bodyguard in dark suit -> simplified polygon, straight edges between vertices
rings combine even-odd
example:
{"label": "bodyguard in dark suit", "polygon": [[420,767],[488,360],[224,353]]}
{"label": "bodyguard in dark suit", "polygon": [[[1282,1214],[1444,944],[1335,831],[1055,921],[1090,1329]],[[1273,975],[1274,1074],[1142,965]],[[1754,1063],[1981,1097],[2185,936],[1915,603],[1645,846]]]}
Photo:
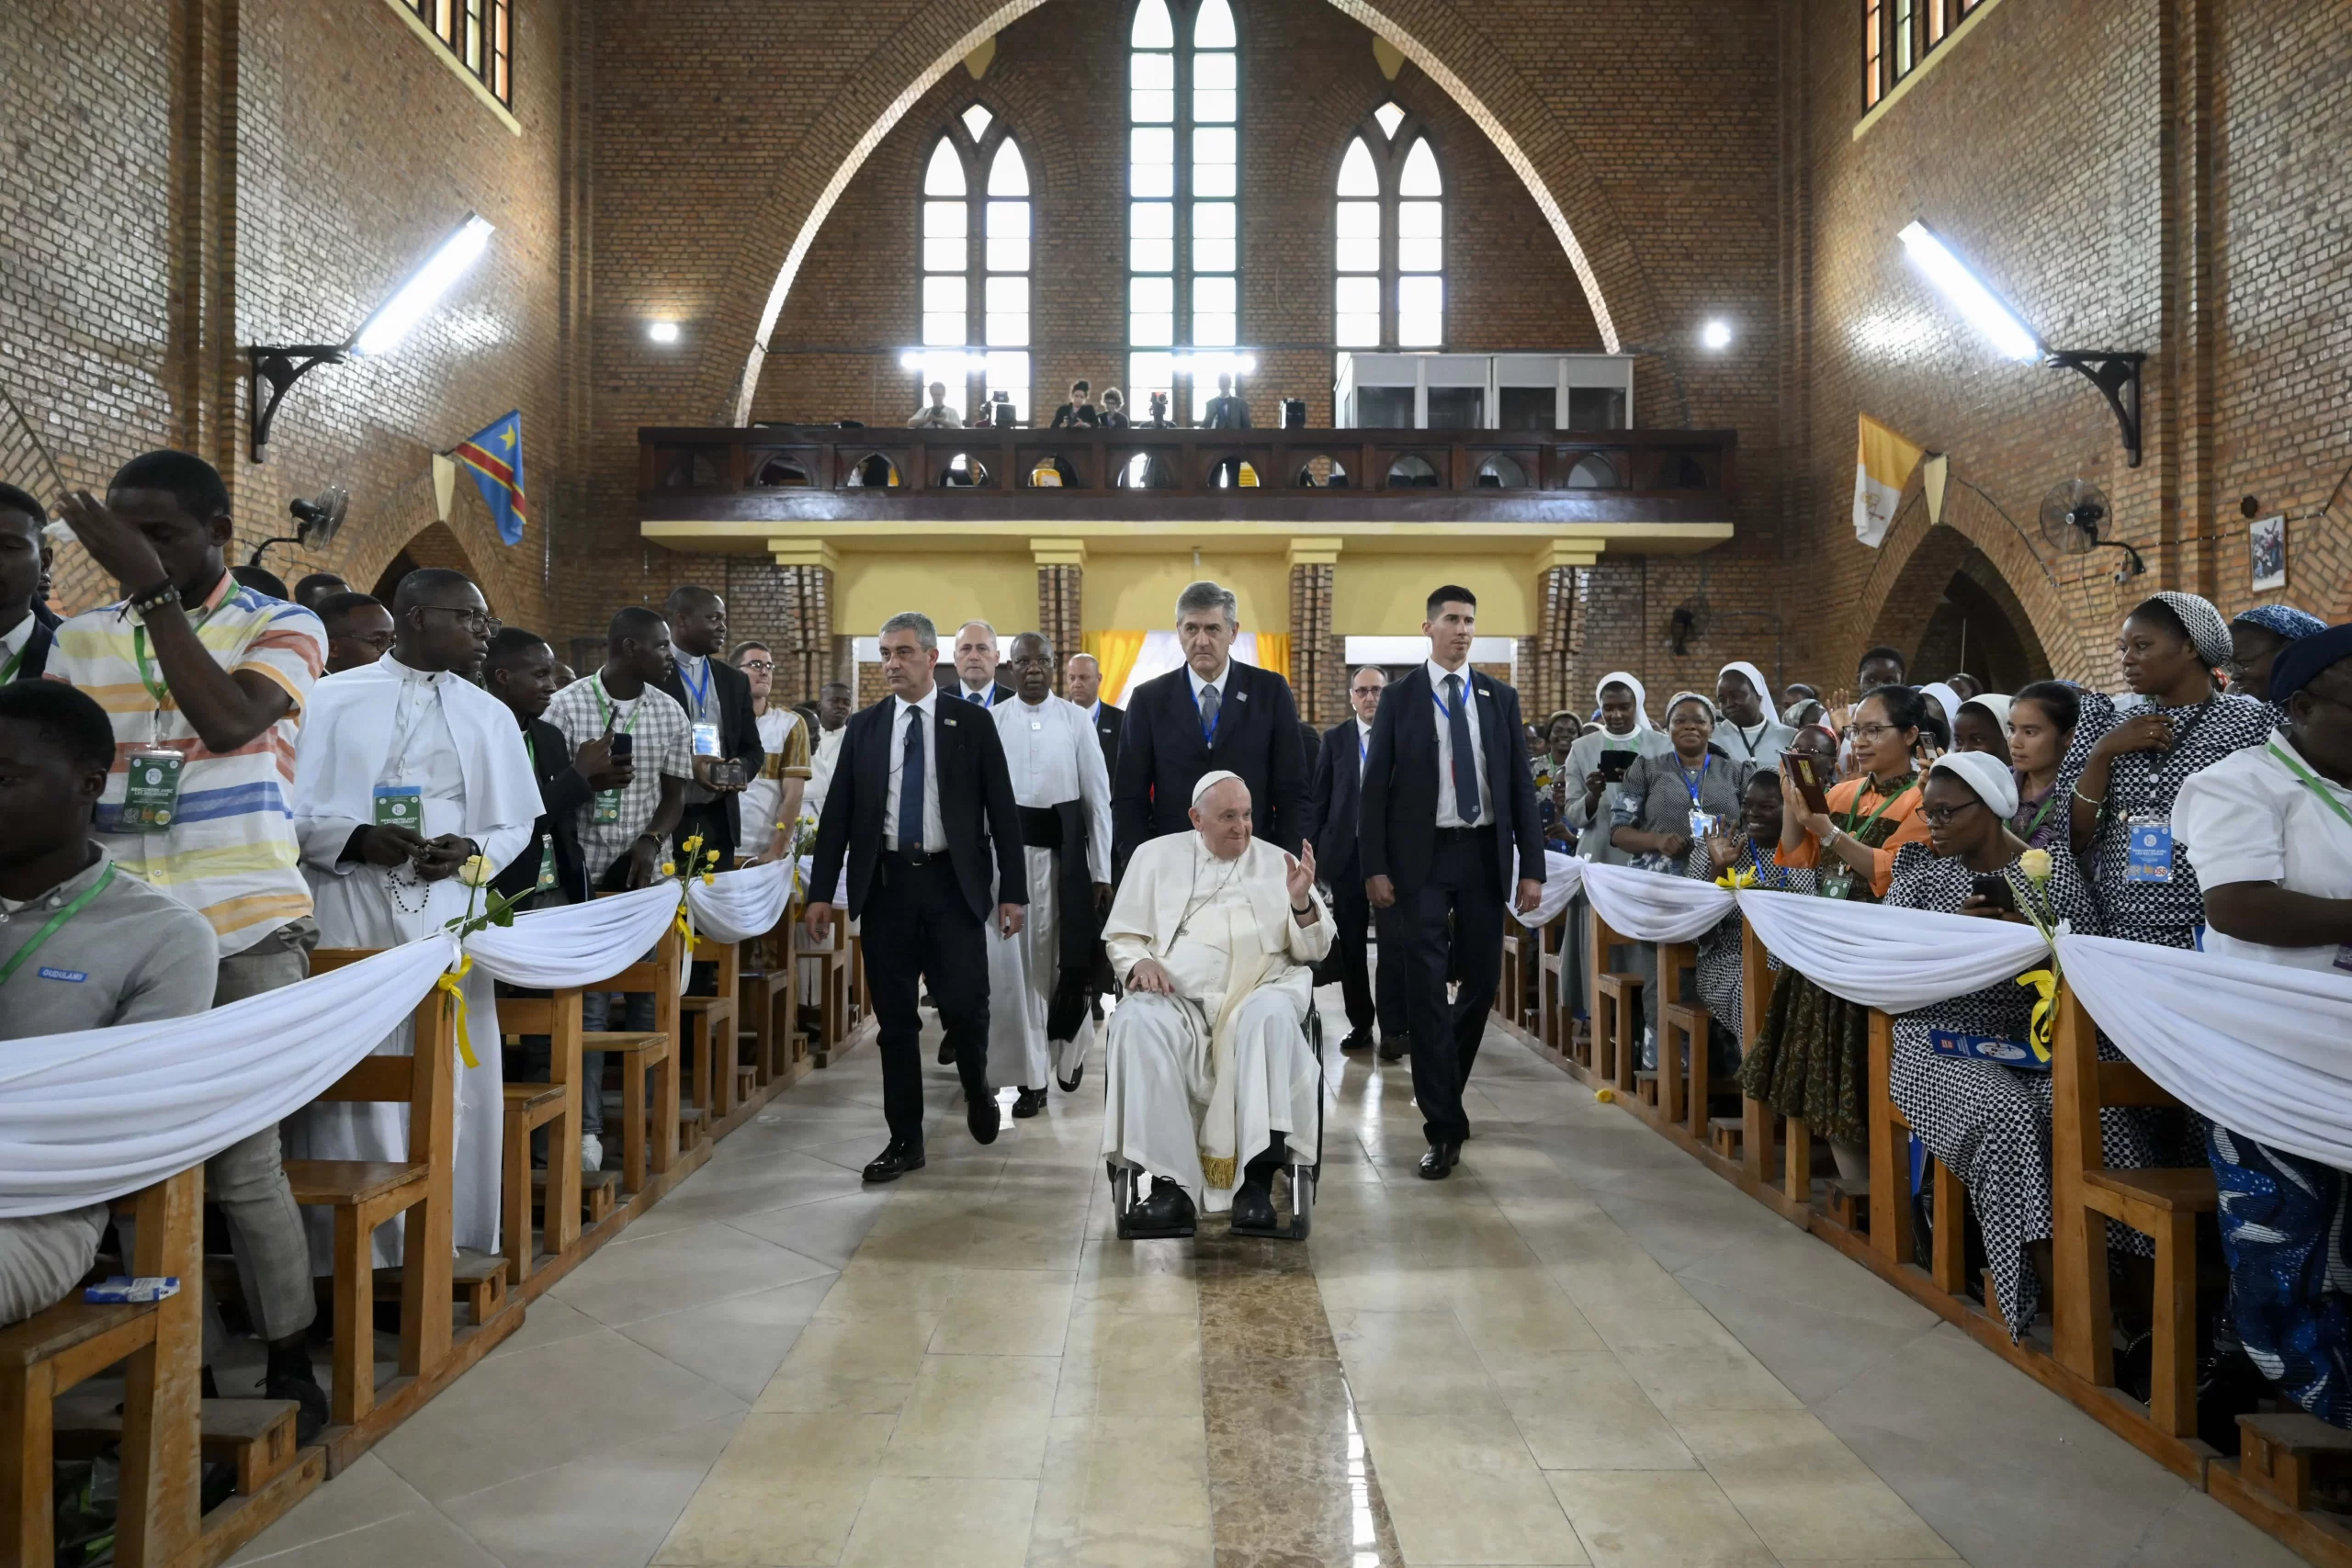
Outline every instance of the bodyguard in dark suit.
{"label": "bodyguard in dark suit", "polygon": [[481,672],[485,689],[506,704],[523,728],[543,806],[529,845],[492,883],[494,890],[513,897],[537,887],[543,869],[552,871],[557,896],[548,902],[583,903],[590,896],[577,829],[578,810],[600,789],[619,787],[630,770],[612,760],[609,736],[584,744],[577,757],[572,756],[561,730],[540,717],[557,689],[556,659],[550,646],[531,631],[507,626],[492,637]]}
{"label": "bodyguard in dark suit", "polygon": [[44,508],[30,495],[14,486],[0,484],[0,681],[35,680],[42,677],[51,645],[51,630],[61,620],[45,605],[42,529],[48,518]]}
{"label": "bodyguard in dark suit", "polygon": [[1358,849],[1363,778],[1374,719],[1386,682],[1384,670],[1369,664],[1353,672],[1349,690],[1352,716],[1324,733],[1310,784],[1304,834],[1314,845],[1318,872],[1331,887],[1337,953],[1350,1031],[1341,1048],[1353,1050],[1373,1044],[1375,1016],[1381,1032],[1380,1055],[1385,1061],[1401,1058],[1408,1032],[1403,990],[1404,963],[1385,953],[1377,980],[1377,1009],[1367,949],[1372,919]]}
{"label": "bodyguard in dark suit", "polygon": [[[1424,627],[1433,657],[1392,685],[1378,708],[1365,758],[1359,846],[1368,900],[1377,911],[1384,966],[1403,960],[1415,1087],[1430,1145],[1418,1174],[1432,1180],[1449,1175],[1469,1129],[1461,1101],[1499,978],[1500,944],[1507,903],[1532,911],[1540,900],[1544,874],[1544,849],[1517,694],[1510,685],[1469,670],[1476,604],[1469,590],[1447,584],[1430,594]],[[1459,996],[1448,1000],[1448,976],[1459,980]]]}
{"label": "bodyguard in dark suit", "polygon": [[1088,711],[1100,741],[1107,770],[1114,782],[1117,778],[1119,739],[1125,711],[1101,699],[1102,676],[1099,662],[1093,655],[1082,653],[1073,654],[1066,660],[1064,673],[1064,694],[1070,702]]}
{"label": "bodyguard in dark suit", "polygon": [[[666,607],[674,654],[672,671],[658,686],[684,708],[690,724],[716,727],[716,756],[698,752],[693,760],[695,777],[686,786],[686,802],[674,840],[679,845],[700,833],[704,851],[719,850],[721,868],[729,867],[741,840],[740,800],[745,783],[761,775],[764,756],[748,678],[722,657],[727,645],[727,615],[723,598],[707,588],[684,584],[670,593]],[[718,782],[718,765],[729,761],[740,765],[739,782]]]}
{"label": "bodyguard in dark suit", "polygon": [[1013,692],[998,678],[1000,663],[996,635],[990,623],[977,620],[965,623],[957,631],[952,663],[939,666],[934,675],[942,691],[946,696],[990,710],[1013,699]]}
{"label": "bodyguard in dark suit", "polygon": [[1287,682],[1278,674],[1229,660],[1229,649],[1238,629],[1237,601],[1231,591],[1202,581],[1185,588],[1177,604],[1178,633],[1188,664],[1134,690],[1121,729],[1113,795],[1114,861],[1121,869],[1137,843],[1164,834],[1192,829],[1189,816],[1193,787],[1204,773],[1223,768],[1239,775],[1260,812],[1255,834],[1295,854],[1301,842],[1306,774],[1298,718]]}
{"label": "bodyguard in dark suit", "polygon": [[[993,917],[1006,936],[1020,931],[1027,901],[1026,863],[1015,797],[993,720],[941,693],[932,680],[938,637],[928,617],[906,612],[885,622],[879,637],[884,676],[893,695],[851,717],[819,822],[809,886],[837,886],[846,857],[848,913],[862,921],[866,972],[876,1016],[890,1144],[863,1172],[868,1181],[890,1181],[925,1163],[920,1046],[919,987],[929,985],[967,1097],[967,1123],[978,1143],[993,1143],[1000,1126],[999,1109],[988,1079],[989,987],[984,921]],[[833,906],[818,898],[809,904],[806,925],[815,942],[828,942]]]}

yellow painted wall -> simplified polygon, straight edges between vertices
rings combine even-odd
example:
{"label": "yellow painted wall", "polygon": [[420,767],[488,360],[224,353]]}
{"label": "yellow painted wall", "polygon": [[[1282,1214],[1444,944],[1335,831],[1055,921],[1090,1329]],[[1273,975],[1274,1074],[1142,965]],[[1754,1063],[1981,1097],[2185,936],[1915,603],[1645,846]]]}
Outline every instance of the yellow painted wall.
{"label": "yellow painted wall", "polygon": [[836,573],[835,631],[844,636],[873,637],[889,615],[907,610],[916,610],[932,617],[944,644],[963,622],[975,618],[986,620],[998,629],[1001,646],[1017,632],[1035,628],[1037,621],[1037,576],[1034,562],[1024,554],[924,554],[903,557],[843,555]]}
{"label": "yellow painted wall", "polygon": [[1286,558],[1278,554],[1227,554],[1204,549],[1196,572],[1190,549],[1170,554],[1091,553],[1084,570],[1083,626],[1091,630],[1173,630],[1175,600],[1184,587],[1200,577],[1214,581],[1236,592],[1240,628],[1247,631],[1287,632],[1290,628],[1289,583]]}
{"label": "yellow painted wall", "polygon": [[1342,552],[1334,570],[1333,631],[1341,636],[1413,635],[1420,632],[1429,591],[1446,582],[1459,583],[1477,597],[1479,635],[1514,637],[1536,635],[1539,618],[1535,596],[1537,575],[1523,559],[1477,556],[1444,557],[1352,554]]}

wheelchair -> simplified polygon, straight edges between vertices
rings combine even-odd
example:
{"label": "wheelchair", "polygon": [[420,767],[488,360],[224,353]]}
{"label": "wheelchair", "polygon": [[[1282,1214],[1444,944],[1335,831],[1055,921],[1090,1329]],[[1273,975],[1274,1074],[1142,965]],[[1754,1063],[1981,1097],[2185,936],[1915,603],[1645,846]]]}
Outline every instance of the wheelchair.
{"label": "wheelchair", "polygon": [[[1292,1161],[1281,1168],[1288,1179],[1292,1213],[1288,1224],[1266,1227],[1232,1226],[1232,1235],[1302,1242],[1309,1236],[1317,1183],[1319,1175],[1328,1099],[1337,1090],[1325,1057],[1325,1032],[1317,1004],[1311,998],[1303,1028],[1318,1070],[1313,1163]],[[1114,1160],[1105,1161],[1114,1197],[1115,1228],[1120,1240],[1146,1239],[1134,1235],[1131,1216],[1141,1197],[1141,1178],[1147,1174],[1138,1168]],[[1157,1233],[1150,1239],[1183,1239]]]}

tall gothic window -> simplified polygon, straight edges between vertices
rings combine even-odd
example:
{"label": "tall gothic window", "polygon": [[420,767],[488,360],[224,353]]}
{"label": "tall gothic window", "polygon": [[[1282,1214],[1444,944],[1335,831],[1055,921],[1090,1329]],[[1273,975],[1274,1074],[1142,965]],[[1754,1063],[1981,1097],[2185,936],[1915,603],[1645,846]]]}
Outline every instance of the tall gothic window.
{"label": "tall gothic window", "polygon": [[[1128,400],[1136,418],[1145,416],[1152,392],[1174,392],[1193,350],[1229,350],[1238,342],[1238,36],[1229,0],[1137,0],[1131,25],[1130,88]],[[1193,418],[1200,418],[1215,391],[1214,370],[1192,377]]]}
{"label": "tall gothic window", "polygon": [[910,356],[919,374],[916,402],[927,401],[926,386],[935,380],[946,383],[948,405],[968,419],[974,404],[1004,393],[1022,421],[1030,413],[1031,194],[1025,163],[1005,123],[974,103],[942,132],[927,163],[922,187],[921,351]]}
{"label": "tall gothic window", "polygon": [[1395,103],[1382,105],[1351,140],[1342,158],[1336,188],[1334,337],[1340,349],[1441,347],[1445,340],[1443,183],[1434,152],[1417,121]]}

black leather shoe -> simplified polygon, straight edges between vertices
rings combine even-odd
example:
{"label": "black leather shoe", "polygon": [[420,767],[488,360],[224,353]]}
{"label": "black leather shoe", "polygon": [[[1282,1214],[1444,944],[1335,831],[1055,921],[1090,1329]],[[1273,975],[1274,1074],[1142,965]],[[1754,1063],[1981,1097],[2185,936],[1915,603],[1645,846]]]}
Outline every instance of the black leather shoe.
{"label": "black leather shoe", "polygon": [[956,1044],[950,1041],[943,1040],[938,1049],[936,1059],[940,1065],[951,1065],[956,1062],[957,1055]]}
{"label": "black leather shoe", "polygon": [[1067,1093],[1075,1093],[1079,1089],[1082,1081],[1085,1069],[1082,1061],[1068,1078],[1057,1078],[1060,1089]]}
{"label": "black leather shoe", "polygon": [[1342,1051],[1353,1051],[1366,1048],[1374,1045],[1374,1036],[1369,1029],[1359,1028],[1351,1031],[1341,1043]]}
{"label": "black leather shoe", "polygon": [[1230,1214],[1232,1231],[1241,1234],[1271,1234],[1276,1229],[1276,1217],[1270,1189],[1251,1182],[1246,1182],[1236,1191]]}
{"label": "black leather shoe", "polygon": [[1131,1239],[1187,1237],[1194,1235],[1198,1213],[1187,1192],[1174,1182],[1157,1181],[1149,1197],[1136,1205],[1125,1217],[1121,1233]]}
{"label": "black leather shoe", "polygon": [[1023,1086],[1019,1090],[1012,1113],[1015,1118],[1023,1119],[1034,1117],[1045,1110],[1047,1102],[1047,1092],[1044,1088],[1033,1089]]}
{"label": "black leather shoe", "polygon": [[1419,1163],[1418,1175],[1424,1179],[1434,1180],[1445,1179],[1459,1161],[1460,1150],[1458,1143],[1438,1143],[1432,1145]]}
{"label": "black leather shoe", "polygon": [[976,1141],[984,1145],[992,1144],[996,1139],[1001,1124],[1001,1114],[992,1089],[970,1104],[967,1109],[967,1124]]}
{"label": "black leather shoe", "polygon": [[922,1149],[893,1141],[876,1158],[865,1167],[862,1173],[864,1180],[870,1183],[884,1183],[895,1180],[908,1172],[924,1168],[926,1158]]}
{"label": "black leather shoe", "polygon": [[1384,1062],[1395,1062],[1406,1056],[1410,1049],[1409,1037],[1401,1036],[1383,1037],[1378,1049],[1378,1058]]}
{"label": "black leather shoe", "polygon": [[298,1448],[311,1444],[329,1419],[328,1397],[313,1375],[281,1375],[266,1378],[261,1393],[262,1398],[292,1401],[297,1406],[296,1441]]}

